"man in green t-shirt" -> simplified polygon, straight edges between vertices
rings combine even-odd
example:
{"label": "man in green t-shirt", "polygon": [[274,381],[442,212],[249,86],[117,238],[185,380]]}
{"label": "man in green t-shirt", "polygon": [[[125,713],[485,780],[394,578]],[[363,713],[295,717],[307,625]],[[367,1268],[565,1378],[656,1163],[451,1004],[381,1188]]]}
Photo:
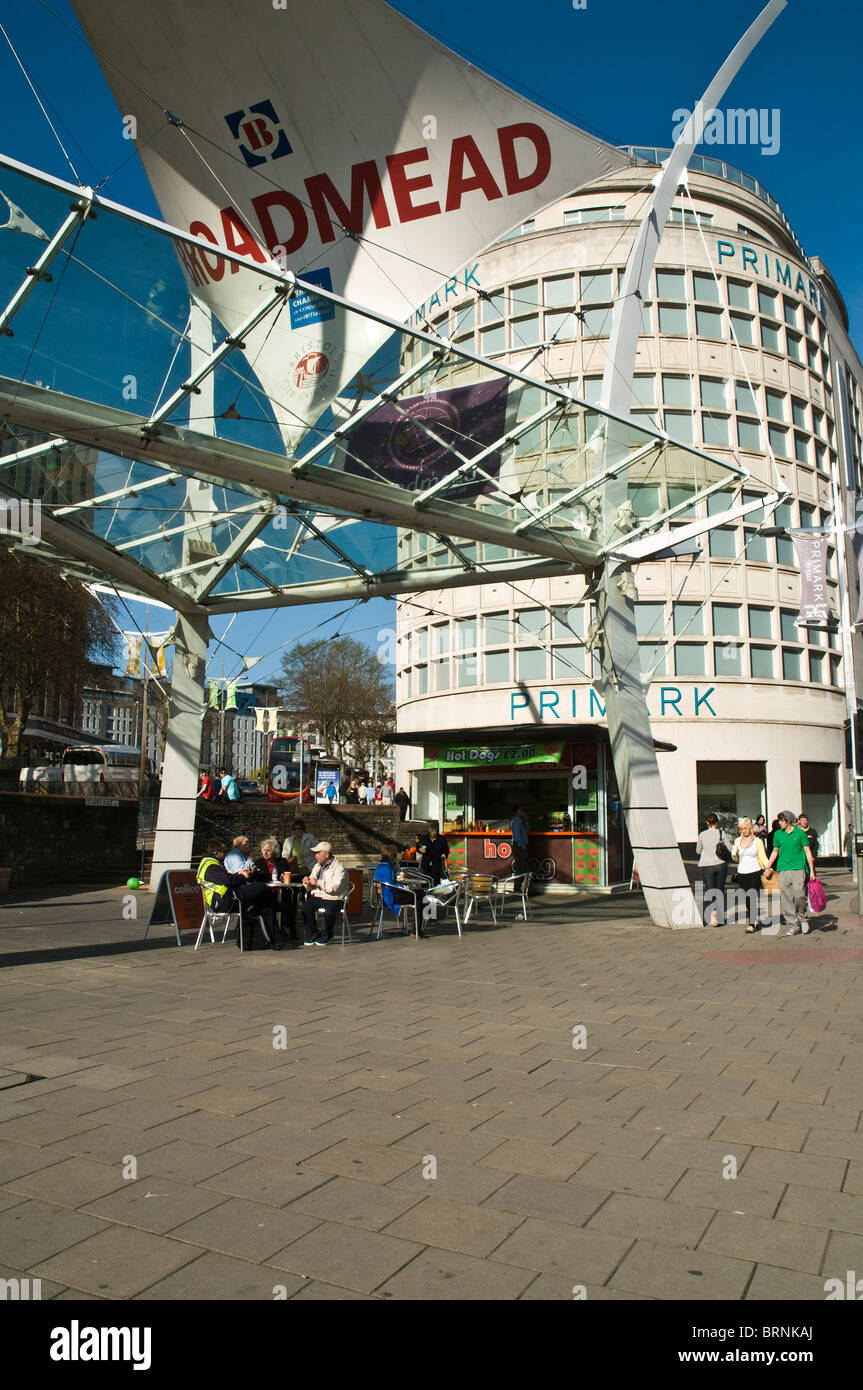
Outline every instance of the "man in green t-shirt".
{"label": "man in green t-shirt", "polygon": [[808,901],[805,889],[805,871],[808,863],[810,875],[814,875],[814,864],[808,838],[804,830],[797,824],[795,815],[791,811],[778,813],[778,828],[774,840],[774,846],[768,862],[768,869],[776,863],[779,881],[781,910],[788,926],[787,935],[804,934],[808,933]]}

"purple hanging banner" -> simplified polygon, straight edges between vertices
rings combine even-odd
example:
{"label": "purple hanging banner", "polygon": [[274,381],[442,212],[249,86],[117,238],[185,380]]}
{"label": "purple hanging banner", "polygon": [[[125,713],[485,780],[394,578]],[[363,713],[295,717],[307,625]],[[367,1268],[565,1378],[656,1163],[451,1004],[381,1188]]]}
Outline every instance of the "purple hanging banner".
{"label": "purple hanging banner", "polygon": [[801,578],[801,590],[799,623],[826,622],[831,615],[826,579],[827,535],[809,532],[788,531],[797,552]]}

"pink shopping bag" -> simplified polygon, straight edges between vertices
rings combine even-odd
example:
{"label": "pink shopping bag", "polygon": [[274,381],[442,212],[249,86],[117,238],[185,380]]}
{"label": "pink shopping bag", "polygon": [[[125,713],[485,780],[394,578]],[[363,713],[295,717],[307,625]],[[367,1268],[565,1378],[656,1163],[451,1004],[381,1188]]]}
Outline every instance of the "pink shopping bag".
{"label": "pink shopping bag", "polygon": [[820,880],[816,878],[811,878],[807,885],[809,904],[811,911],[816,914],[824,911],[826,907],[826,895],[822,884]]}

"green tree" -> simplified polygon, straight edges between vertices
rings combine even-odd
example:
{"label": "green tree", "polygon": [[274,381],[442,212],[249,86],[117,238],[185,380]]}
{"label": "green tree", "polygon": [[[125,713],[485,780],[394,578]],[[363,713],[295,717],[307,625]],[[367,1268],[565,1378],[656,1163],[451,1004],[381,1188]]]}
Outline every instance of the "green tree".
{"label": "green tree", "polygon": [[350,637],[343,637],[297,644],[282,659],[282,679],[279,690],[280,701],[305,725],[319,732],[327,757],[341,757],[350,746],[357,755],[374,752],[382,736],[394,727],[393,678],[378,660],[375,650]]}
{"label": "green tree", "polygon": [[47,688],[75,703],[83,682],[90,674],[90,661],[115,659],[117,634],[104,607],[93,598],[80,582],[66,579],[46,565],[12,550],[0,550],[0,721],[7,755],[19,756],[22,735],[35,704]]}

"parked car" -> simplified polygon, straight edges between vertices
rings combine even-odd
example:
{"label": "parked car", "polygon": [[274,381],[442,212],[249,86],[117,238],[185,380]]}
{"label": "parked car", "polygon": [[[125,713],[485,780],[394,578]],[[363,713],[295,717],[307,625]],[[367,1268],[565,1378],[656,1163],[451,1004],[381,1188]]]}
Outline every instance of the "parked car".
{"label": "parked car", "polygon": [[257,781],[250,779],[238,780],[238,786],[242,797],[258,796],[262,794],[262,789]]}

